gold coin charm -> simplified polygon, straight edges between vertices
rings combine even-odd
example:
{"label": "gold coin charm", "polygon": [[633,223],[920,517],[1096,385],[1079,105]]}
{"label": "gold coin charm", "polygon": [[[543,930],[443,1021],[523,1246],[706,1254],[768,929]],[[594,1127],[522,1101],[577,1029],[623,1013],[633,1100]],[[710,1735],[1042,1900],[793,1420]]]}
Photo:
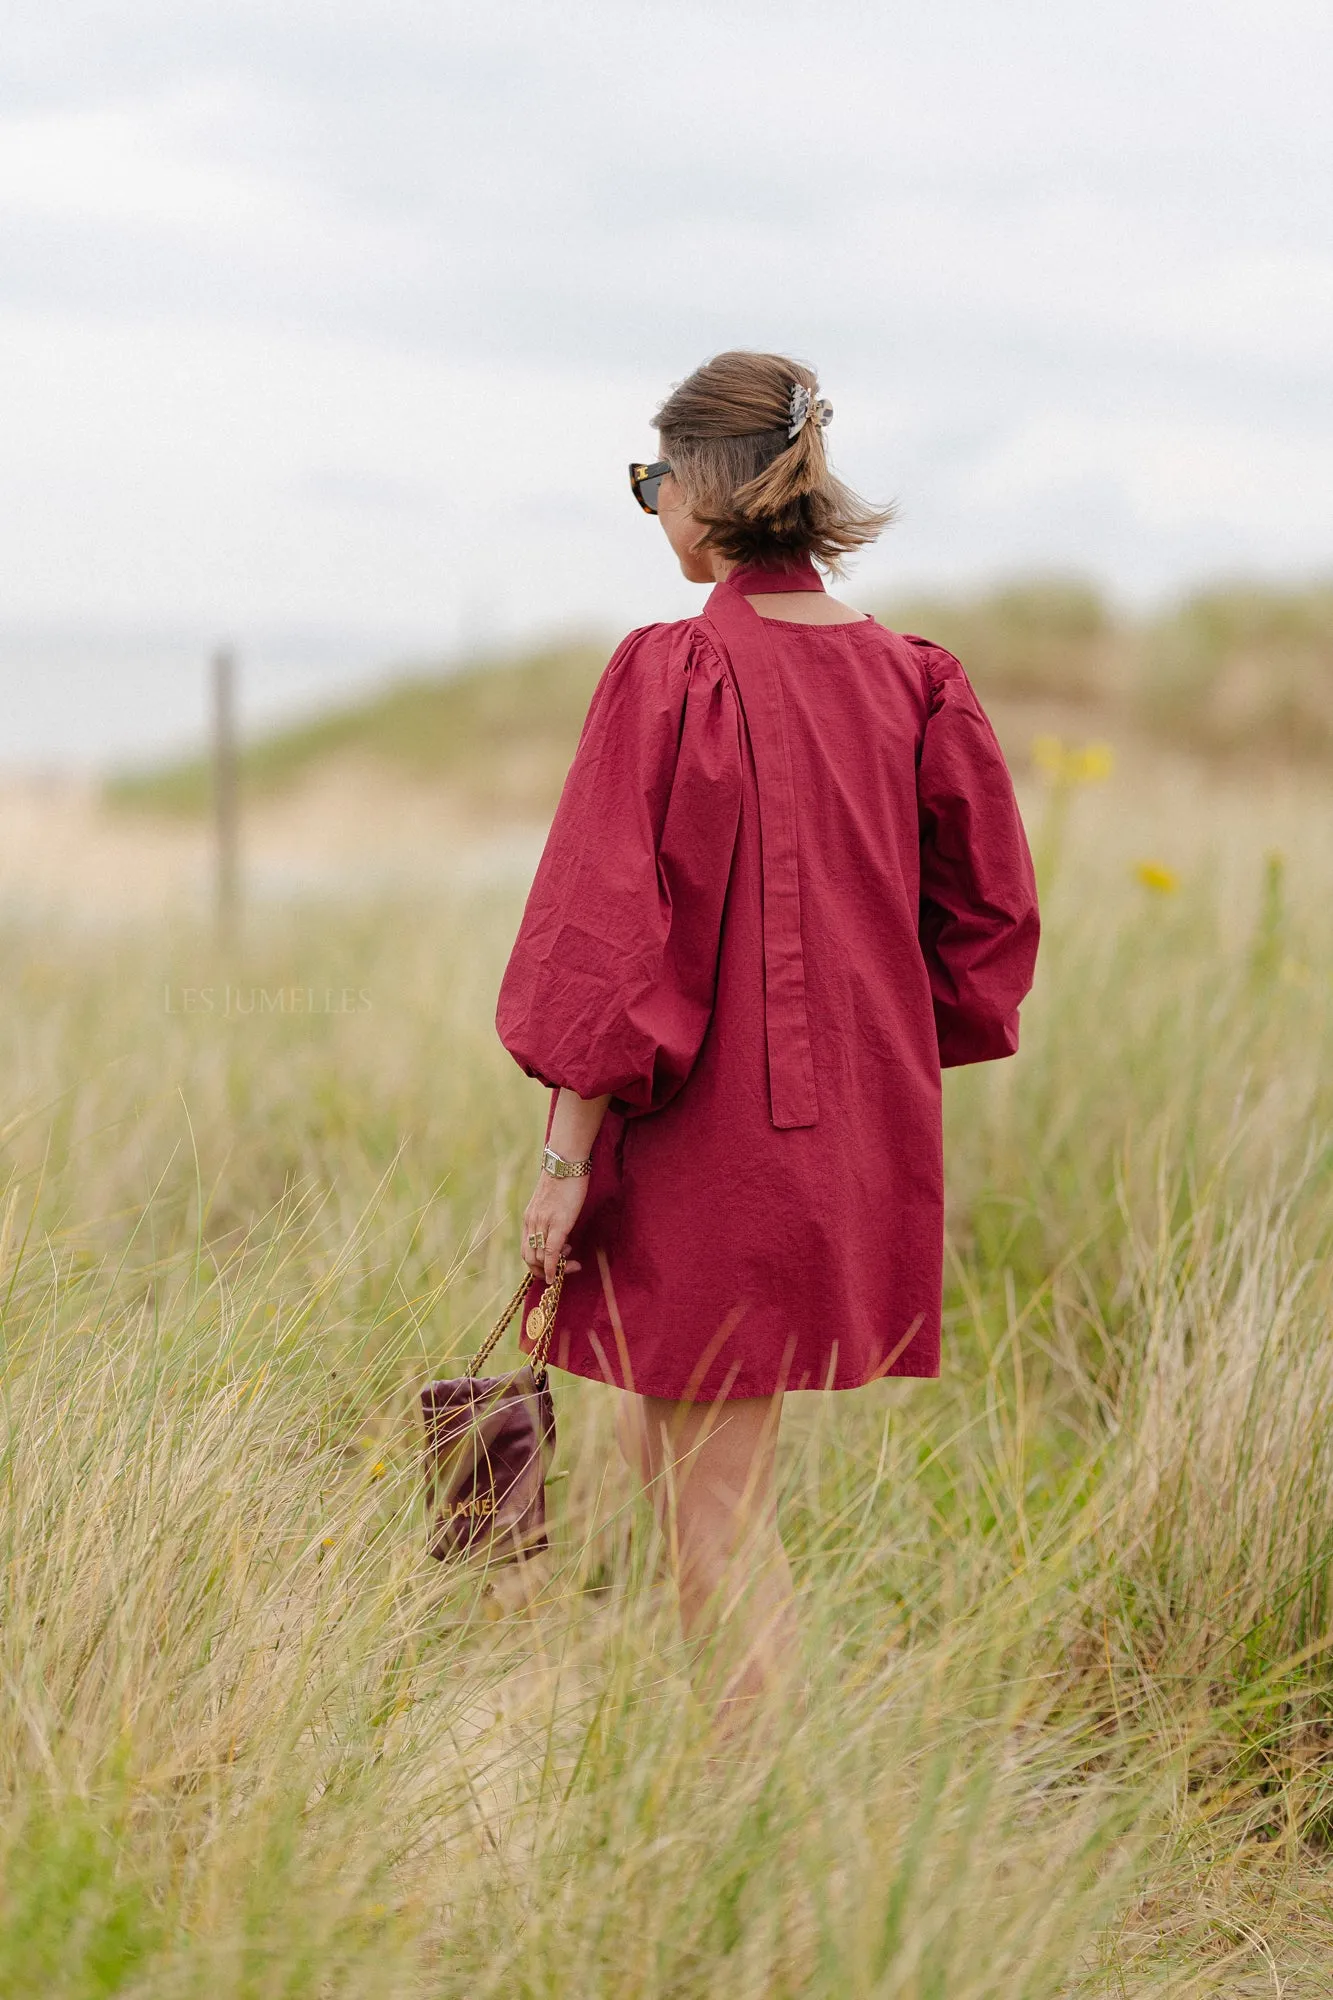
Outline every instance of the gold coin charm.
{"label": "gold coin charm", "polygon": [[562,1254],[556,1280],[545,1287],[538,1304],[528,1314],[525,1321],[525,1333],[538,1365],[544,1368],[546,1359],[546,1346],[550,1339],[558,1306],[564,1273],[564,1258]]}

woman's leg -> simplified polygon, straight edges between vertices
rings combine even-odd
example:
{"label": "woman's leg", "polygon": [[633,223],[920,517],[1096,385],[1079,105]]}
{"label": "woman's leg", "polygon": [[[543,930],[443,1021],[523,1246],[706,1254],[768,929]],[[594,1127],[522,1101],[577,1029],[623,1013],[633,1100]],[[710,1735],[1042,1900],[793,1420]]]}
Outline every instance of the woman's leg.
{"label": "woman's leg", "polygon": [[777,1528],[774,1468],[782,1396],[708,1404],[680,1403],[622,1393],[617,1428],[622,1452],[648,1490],[665,1536],[676,1580],[684,1636],[699,1643],[700,1670],[726,1727],[742,1720],[758,1697],[787,1683],[796,1666],[797,1639],[791,1576]]}

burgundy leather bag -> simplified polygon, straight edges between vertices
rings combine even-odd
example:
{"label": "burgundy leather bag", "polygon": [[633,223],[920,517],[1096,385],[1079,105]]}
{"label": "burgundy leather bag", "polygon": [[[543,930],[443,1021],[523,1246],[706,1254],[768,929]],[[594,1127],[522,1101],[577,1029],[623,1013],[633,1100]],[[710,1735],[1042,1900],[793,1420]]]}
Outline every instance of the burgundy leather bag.
{"label": "burgundy leather bag", "polygon": [[555,1414],[547,1378],[546,1362],[564,1276],[563,1256],[554,1281],[528,1316],[525,1329],[532,1351],[530,1360],[509,1376],[481,1377],[478,1371],[521,1306],[530,1282],[526,1275],[462,1377],[431,1382],[421,1393],[426,1436],[426,1493],[432,1517],[429,1553],[439,1560],[469,1558],[496,1561],[519,1559],[546,1547],[545,1479],[555,1446]]}

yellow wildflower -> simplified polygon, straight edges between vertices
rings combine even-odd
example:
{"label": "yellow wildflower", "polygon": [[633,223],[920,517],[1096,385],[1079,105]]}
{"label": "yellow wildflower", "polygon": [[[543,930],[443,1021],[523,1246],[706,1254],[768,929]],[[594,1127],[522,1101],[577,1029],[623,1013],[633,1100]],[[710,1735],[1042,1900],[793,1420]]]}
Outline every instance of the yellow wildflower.
{"label": "yellow wildflower", "polygon": [[1032,763],[1054,784],[1065,788],[1100,782],[1109,777],[1114,769],[1114,752],[1112,746],[1103,742],[1095,742],[1079,747],[1065,744],[1057,735],[1040,734],[1031,741],[1030,752]]}
{"label": "yellow wildflower", "polygon": [[385,1476],[387,1471],[386,1463],[382,1460],[378,1460],[371,1466],[369,1476],[373,1479],[379,1479]]}
{"label": "yellow wildflower", "polygon": [[1075,783],[1097,783],[1105,780],[1112,775],[1114,768],[1114,752],[1111,745],[1103,742],[1095,742],[1084,746],[1076,752],[1071,752],[1071,759],[1076,761],[1077,768],[1072,777]]}
{"label": "yellow wildflower", "polygon": [[1176,871],[1167,865],[1156,860],[1144,859],[1135,864],[1134,873],[1136,879],[1142,886],[1155,893],[1164,895],[1173,893],[1179,888],[1179,877]]}

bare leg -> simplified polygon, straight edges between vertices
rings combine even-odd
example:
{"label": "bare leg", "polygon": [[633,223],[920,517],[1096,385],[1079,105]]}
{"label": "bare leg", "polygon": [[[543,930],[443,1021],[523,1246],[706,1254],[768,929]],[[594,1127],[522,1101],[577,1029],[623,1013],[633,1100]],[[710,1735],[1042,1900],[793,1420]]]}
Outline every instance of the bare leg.
{"label": "bare leg", "polygon": [[759,1698],[786,1685],[796,1665],[797,1637],[791,1576],[777,1528],[774,1466],[781,1397],[736,1400],[717,1404],[680,1403],[622,1393],[616,1433],[623,1453],[648,1490],[665,1536],[678,1590],[682,1628],[687,1639],[699,1642],[699,1690],[716,1704],[720,1726],[728,1732],[752,1713]]}

